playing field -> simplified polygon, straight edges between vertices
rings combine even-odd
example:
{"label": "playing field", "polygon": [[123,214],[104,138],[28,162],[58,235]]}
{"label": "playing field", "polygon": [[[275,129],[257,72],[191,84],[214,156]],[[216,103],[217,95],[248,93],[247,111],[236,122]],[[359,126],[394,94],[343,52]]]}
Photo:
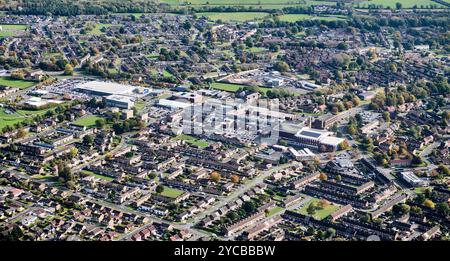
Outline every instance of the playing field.
{"label": "playing field", "polygon": [[35,83],[31,81],[18,80],[12,79],[8,77],[0,77],[0,85],[6,86],[10,87],[15,88],[25,89],[33,86]]}
{"label": "playing field", "polygon": [[306,14],[285,14],[280,16],[279,17],[280,21],[289,22],[295,22],[305,20],[315,20],[332,21],[343,20],[347,18],[344,16],[314,16]]}
{"label": "playing field", "polygon": [[164,187],[164,191],[160,194],[163,196],[169,197],[172,198],[176,198],[184,193],[182,190],[180,190],[172,188],[165,186]]}
{"label": "playing field", "polygon": [[[384,7],[385,8],[391,7],[392,8],[396,8],[396,3],[400,3],[402,6],[402,8],[414,8],[412,7],[421,8],[428,8],[433,7],[440,8],[444,8],[444,6],[430,0],[377,0],[369,0],[371,1],[366,1],[359,3],[359,7],[363,8],[367,8],[370,5],[380,5]],[[357,3],[355,3],[354,6],[357,6]]]}
{"label": "playing field", "polygon": [[243,22],[248,21],[259,20],[269,15],[267,14],[269,13],[261,12],[205,12],[203,13],[197,13],[198,16],[204,16],[213,21],[220,20],[230,22],[228,21]]}
{"label": "playing field", "polygon": [[[326,208],[316,210],[315,214],[312,216],[316,219],[320,220],[324,219],[334,212],[339,209],[339,207],[335,205],[331,205],[331,204],[325,207]],[[307,211],[308,206],[314,202],[318,203],[320,200],[315,198],[313,199],[312,199],[307,203],[299,210],[298,209],[298,213],[305,215],[309,215]]]}
{"label": "playing field", "polygon": [[102,119],[102,117],[97,116],[93,115],[89,115],[89,116],[84,117],[77,120],[78,121],[73,122],[73,124],[81,126],[84,126],[88,128],[91,128],[95,126],[98,119]]}

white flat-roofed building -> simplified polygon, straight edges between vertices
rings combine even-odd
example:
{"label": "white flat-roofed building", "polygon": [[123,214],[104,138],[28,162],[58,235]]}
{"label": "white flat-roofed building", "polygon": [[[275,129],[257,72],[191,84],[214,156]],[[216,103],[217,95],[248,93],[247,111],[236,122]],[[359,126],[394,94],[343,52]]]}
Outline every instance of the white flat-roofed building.
{"label": "white flat-roofed building", "polygon": [[83,83],[74,88],[76,91],[88,94],[99,96],[121,95],[130,94],[134,92],[138,87],[134,86],[121,84],[110,82],[94,81]]}
{"label": "white flat-roofed building", "polygon": [[400,174],[403,180],[405,181],[409,184],[413,186],[424,186],[428,184],[429,183],[425,180],[416,176],[413,172],[409,171],[405,171],[407,172],[401,172]]}
{"label": "white flat-roofed building", "polygon": [[311,128],[307,127],[304,127],[298,131],[295,135],[297,139],[296,141],[298,145],[303,147],[323,151],[333,151],[338,149],[339,144],[341,144],[345,139],[340,138],[332,136],[334,132],[325,131]]}
{"label": "white flat-roofed building", "polygon": [[172,100],[164,99],[160,99],[158,103],[158,107],[159,106],[172,109],[184,109],[191,106],[191,104],[189,103]]}
{"label": "white flat-roofed building", "polygon": [[110,95],[105,98],[106,105],[110,107],[117,107],[123,109],[130,109],[135,106],[135,98],[129,96],[121,95]]}

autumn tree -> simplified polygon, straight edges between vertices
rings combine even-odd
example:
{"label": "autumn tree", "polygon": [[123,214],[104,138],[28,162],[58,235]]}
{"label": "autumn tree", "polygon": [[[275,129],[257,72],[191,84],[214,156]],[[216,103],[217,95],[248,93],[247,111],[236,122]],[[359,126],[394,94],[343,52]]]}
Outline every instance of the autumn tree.
{"label": "autumn tree", "polygon": [[219,172],[215,171],[213,171],[210,175],[211,180],[213,180],[215,182],[219,182],[221,180],[221,176]]}

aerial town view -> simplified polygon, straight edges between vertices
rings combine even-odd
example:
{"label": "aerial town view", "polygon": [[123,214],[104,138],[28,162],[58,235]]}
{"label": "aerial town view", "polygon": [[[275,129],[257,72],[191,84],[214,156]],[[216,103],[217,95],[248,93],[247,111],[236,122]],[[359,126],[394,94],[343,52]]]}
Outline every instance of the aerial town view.
{"label": "aerial town view", "polygon": [[294,241],[449,241],[450,234],[450,0],[14,0],[0,0],[0,241]]}

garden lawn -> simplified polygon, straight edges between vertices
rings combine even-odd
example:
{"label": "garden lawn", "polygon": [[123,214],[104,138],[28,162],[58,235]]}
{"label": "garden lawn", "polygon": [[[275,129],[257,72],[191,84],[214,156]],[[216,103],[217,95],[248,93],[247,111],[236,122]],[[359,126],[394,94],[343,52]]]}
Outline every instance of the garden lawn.
{"label": "garden lawn", "polygon": [[84,126],[90,128],[94,127],[96,125],[95,123],[98,119],[102,119],[103,118],[98,116],[92,115],[78,119],[77,121],[73,122],[73,124],[81,126]]}
{"label": "garden lawn", "polygon": [[104,180],[110,182],[114,180],[114,178],[101,175],[91,171],[86,170],[82,170],[81,172],[88,175],[92,175],[93,176]]}
{"label": "garden lawn", "polygon": [[[334,212],[339,209],[339,207],[330,203],[330,205],[322,209],[318,210],[316,210],[316,212],[313,216],[314,218],[318,220],[322,220],[324,219]],[[299,210],[298,209],[298,213],[305,215],[310,216],[307,211],[308,206],[314,202],[318,202],[321,200],[314,198],[307,203]]]}
{"label": "garden lawn", "polygon": [[12,79],[9,77],[0,77],[0,85],[2,85],[14,88],[25,89],[32,87],[34,84],[35,86],[35,82],[29,81],[20,80]]}
{"label": "garden lawn", "polygon": [[273,207],[275,208],[270,209],[270,210],[267,215],[267,217],[270,217],[274,215],[283,210],[284,209],[278,206]]}
{"label": "garden lawn", "polygon": [[224,83],[221,83],[215,82],[216,83],[212,83],[211,87],[214,89],[231,92],[236,92],[239,88],[243,88],[246,86],[237,84]]}
{"label": "garden lawn", "polygon": [[164,187],[164,191],[160,194],[163,196],[172,198],[176,198],[184,193],[184,191],[172,188],[165,186]]}
{"label": "garden lawn", "polygon": [[104,33],[100,30],[103,28],[107,28],[112,26],[116,26],[113,24],[96,24],[93,30],[89,32],[88,33],[88,34],[93,35],[100,35]]}

